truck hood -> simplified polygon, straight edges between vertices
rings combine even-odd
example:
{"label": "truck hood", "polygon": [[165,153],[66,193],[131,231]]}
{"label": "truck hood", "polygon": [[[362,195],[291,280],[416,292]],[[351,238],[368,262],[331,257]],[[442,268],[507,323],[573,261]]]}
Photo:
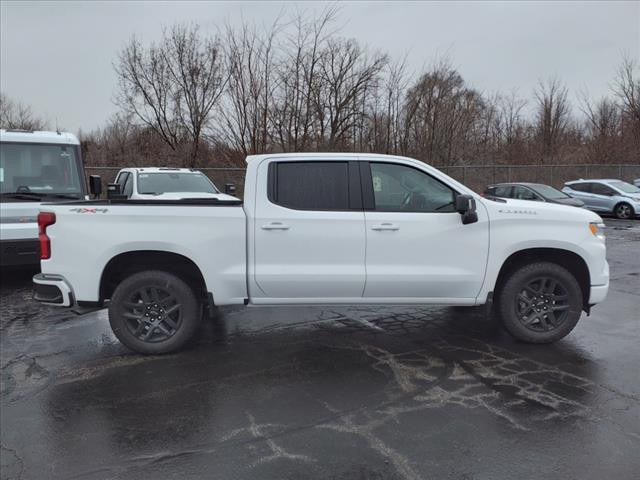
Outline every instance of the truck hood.
{"label": "truck hood", "polygon": [[537,219],[578,222],[602,222],[601,217],[595,213],[589,210],[572,206],[557,203],[528,201],[524,200],[507,199],[503,202],[489,200],[488,198],[483,198],[482,203],[486,206],[491,219],[529,219],[534,222]]}
{"label": "truck hood", "polygon": [[165,200],[198,199],[206,198],[207,199],[215,198],[222,201],[239,200],[239,199],[230,195],[222,193],[216,193],[216,194],[201,192],[169,192],[155,195],[138,194],[136,198],[147,200]]}

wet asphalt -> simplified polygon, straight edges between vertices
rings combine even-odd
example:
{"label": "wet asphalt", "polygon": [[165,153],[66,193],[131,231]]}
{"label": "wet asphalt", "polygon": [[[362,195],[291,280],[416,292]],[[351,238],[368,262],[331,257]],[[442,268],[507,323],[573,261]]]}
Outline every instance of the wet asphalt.
{"label": "wet asphalt", "polygon": [[608,299],[581,320],[574,332],[557,344],[532,346],[513,341],[483,309],[431,308],[223,308],[217,320],[204,322],[196,341],[186,351],[166,356],[141,356],[125,350],[110,332],[105,310],[86,314],[40,306],[31,300],[30,271],[4,270],[0,287],[1,432],[0,469],[2,479],[196,479],[500,479],[515,478],[635,479],[640,478],[640,221],[606,220],[612,281]]}

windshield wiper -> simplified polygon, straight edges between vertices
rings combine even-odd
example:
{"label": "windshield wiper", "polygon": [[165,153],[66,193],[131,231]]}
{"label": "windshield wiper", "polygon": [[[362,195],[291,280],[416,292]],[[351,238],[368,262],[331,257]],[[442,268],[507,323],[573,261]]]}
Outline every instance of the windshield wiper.
{"label": "windshield wiper", "polygon": [[22,200],[37,201],[42,201],[42,195],[37,193],[29,192],[6,192],[1,194],[0,193],[1,198],[10,198]]}

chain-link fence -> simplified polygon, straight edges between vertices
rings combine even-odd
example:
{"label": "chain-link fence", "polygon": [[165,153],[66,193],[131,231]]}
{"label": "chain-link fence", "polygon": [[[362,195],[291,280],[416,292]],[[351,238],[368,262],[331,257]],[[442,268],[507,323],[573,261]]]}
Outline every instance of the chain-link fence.
{"label": "chain-link fence", "polygon": [[504,182],[526,182],[543,183],[559,188],[567,181],[579,179],[614,178],[630,182],[640,177],[640,164],[635,165],[629,164],[580,164],[576,165],[478,165],[440,167],[442,171],[473,189],[481,192],[488,184]]}
{"label": "chain-link fence", "polygon": [[[439,167],[440,170],[478,192],[482,192],[488,184],[503,182],[532,182],[548,184],[560,188],[567,181],[578,179],[601,178],[613,178],[620,179],[630,182],[640,177],[640,164],[580,164],[578,165],[474,165]],[[197,169],[205,173],[223,192],[225,184],[232,183],[236,185],[238,197],[243,198],[245,168],[214,168],[208,167]],[[101,175],[103,183],[103,190],[106,191],[106,183],[112,183],[120,167],[86,167],[87,175]]]}

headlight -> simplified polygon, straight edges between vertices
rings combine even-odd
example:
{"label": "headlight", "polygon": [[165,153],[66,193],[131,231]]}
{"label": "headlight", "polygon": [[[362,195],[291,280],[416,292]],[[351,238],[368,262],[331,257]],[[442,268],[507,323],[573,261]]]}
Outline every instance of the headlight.
{"label": "headlight", "polygon": [[589,223],[589,228],[592,234],[598,238],[598,239],[603,240],[605,239],[604,229],[605,227],[604,223],[596,222],[593,222]]}

